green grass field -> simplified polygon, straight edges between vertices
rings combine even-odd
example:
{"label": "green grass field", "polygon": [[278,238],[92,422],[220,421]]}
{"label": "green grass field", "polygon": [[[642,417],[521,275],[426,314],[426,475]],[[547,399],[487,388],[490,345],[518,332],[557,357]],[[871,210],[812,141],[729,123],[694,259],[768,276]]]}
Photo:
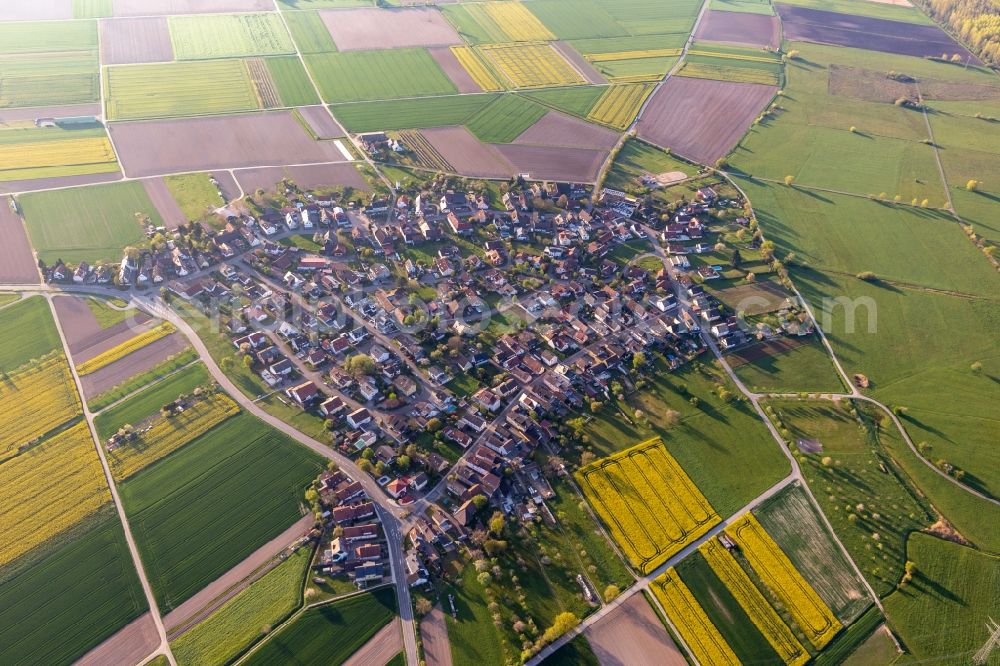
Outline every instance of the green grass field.
{"label": "green grass field", "polygon": [[31,360],[39,358],[57,349],[61,349],[61,343],[48,302],[43,297],[34,296],[4,308],[0,313],[0,336],[5,342],[0,348],[0,371],[10,372]]}
{"label": "green grass field", "polygon": [[299,106],[319,104],[320,100],[301,62],[297,56],[286,56],[265,59],[265,63],[277,88],[283,103],[287,106]]}
{"label": "green grass field", "polygon": [[74,19],[100,18],[111,17],[113,14],[113,0],[72,0],[72,10]]}
{"label": "green grass field", "polygon": [[270,13],[224,14],[211,14],[195,16],[172,16],[168,18],[170,34],[175,56],[179,60],[194,60],[238,57],[242,56],[291,54],[295,52],[295,48],[280,16],[270,11]]}
{"label": "green grass field", "polygon": [[300,666],[343,663],[373,635],[395,617],[397,611],[395,593],[393,587],[385,587],[329,604],[308,609],[264,644],[244,662],[250,666],[268,665],[277,663],[294,664]]}
{"label": "green grass field", "polygon": [[[0,69],[4,76],[4,83],[0,90],[0,107],[24,107],[88,103],[100,101],[99,64],[97,50],[91,51],[55,52],[40,54],[30,54],[0,55]],[[0,24],[0,28],[12,24]]]}
{"label": "green grass field", "polygon": [[126,246],[143,243],[145,239],[144,230],[137,215],[148,216],[154,226],[162,226],[164,222],[139,181],[134,181],[26,194],[18,197],[30,239],[40,258],[51,265],[60,258],[69,263],[80,262],[119,261]]}
{"label": "green grass field", "polygon": [[177,399],[180,395],[189,394],[197,387],[203,387],[211,382],[211,378],[205,366],[199,363],[188,367],[146,389],[113,408],[103,412],[95,418],[95,425],[101,438],[107,439],[125,424],[136,425],[146,418],[157,413],[161,407]]}
{"label": "green grass field", "polygon": [[325,100],[330,103],[378,100],[453,94],[458,90],[425,49],[393,49],[387,50],[316,54],[306,56],[305,60]]}
{"label": "green grass field", "polygon": [[286,21],[294,41],[301,53],[306,54],[338,51],[336,45],[318,12],[310,10],[287,12],[282,16]]}
{"label": "green grass field", "polygon": [[1000,587],[1000,558],[926,535],[916,534],[909,539],[907,557],[916,564],[917,572],[909,584],[886,599],[885,608],[891,625],[898,633],[916,660],[931,661],[942,664],[969,664],[972,654],[980,648],[987,639],[986,618],[996,614],[997,591]]}
{"label": "green grass field", "polygon": [[224,202],[218,192],[218,188],[212,184],[208,173],[197,173],[193,174],[171,175],[163,178],[170,193],[188,220],[201,220],[210,212],[223,206]]}
{"label": "green grass field", "polygon": [[676,34],[658,34],[624,37],[570,40],[570,44],[573,48],[585,55],[601,54],[662,49],[681,49],[687,41],[687,34],[678,33]]}
{"label": "green grass field", "polygon": [[609,86],[579,86],[570,88],[560,88],[521,92],[519,94],[532,100],[578,117],[585,118],[600,98],[607,90]]}
{"label": "green grass field", "polygon": [[677,567],[678,573],[708,617],[743,664],[755,664],[780,663],[781,659],[729,590],[712,569],[700,552],[694,552],[683,560]]}
{"label": "green grass field", "polygon": [[679,171],[690,177],[697,173],[697,169],[673,157],[666,151],[637,139],[629,137],[615,157],[614,161],[605,178],[604,186],[626,192],[638,192],[643,186],[639,179],[646,174],[655,175],[662,173]]}
{"label": "green grass field", "polygon": [[262,544],[281,533],[301,516],[299,509],[306,486],[322,469],[319,458],[250,416],[238,415],[121,484],[122,498],[153,588],[164,609],[172,609],[241,561]]}
{"label": "green grass field", "polygon": [[173,355],[166,360],[152,368],[148,371],[132,377],[108,391],[99,395],[88,402],[89,409],[94,412],[98,411],[176,370],[198,359],[197,353],[193,349],[189,348]]}
{"label": "green grass field", "polygon": [[655,81],[661,79],[674,65],[679,58],[671,56],[636,58],[594,63],[595,68],[608,79],[613,81],[619,79],[633,81]]}
{"label": "green grass field", "polygon": [[620,37],[627,36],[628,32],[614,21],[611,15],[594,0],[537,0],[526,4],[532,13],[554,34],[560,39],[565,40]]}
{"label": "green grass field", "polygon": [[335,117],[348,132],[361,132],[437,127],[462,124],[497,98],[495,94],[480,94],[420,99],[333,105],[331,109]]}
{"label": "green grass field", "polygon": [[66,542],[55,542],[38,547],[50,550],[38,561],[11,579],[0,572],[0,642],[0,660],[9,664],[71,664],[145,611],[147,605],[127,547],[120,522],[113,514],[77,538]]}
{"label": "green grass field", "polygon": [[96,51],[98,47],[98,36],[97,23],[89,21],[41,21],[37,22],[0,22],[0,54],[49,54],[58,52],[81,51]]}
{"label": "green grass field", "polygon": [[[596,0],[596,4],[603,9],[624,29],[631,35],[656,35],[670,33],[689,33],[702,4],[699,0],[672,0],[668,3],[664,3],[660,0]],[[670,8],[665,12],[665,5]]]}
{"label": "green grass field", "polygon": [[709,6],[710,10],[771,15],[775,14],[773,6],[769,0],[711,0]]}
{"label": "green grass field", "polygon": [[[802,470],[813,492],[841,541],[877,593],[884,595],[892,591],[904,573],[906,539],[910,533],[927,527],[935,521],[922,499],[916,494],[906,476],[894,464],[883,446],[882,437],[866,413],[863,427],[848,411],[850,402],[841,407],[818,402],[773,401],[771,405],[794,440],[816,440],[822,444],[822,453],[802,454]],[[821,462],[828,457],[832,460],[828,466]],[[879,533],[878,542],[871,537]]]}
{"label": "green grass field", "polygon": [[773,355],[734,367],[735,372],[751,391],[762,393],[773,392],[841,392],[844,388],[828,353],[817,337],[811,339],[805,344],[777,355]]}
{"label": "green grass field", "polygon": [[455,584],[446,591],[454,595],[457,617],[453,618],[449,612],[445,613],[450,647],[453,661],[459,664],[497,664],[504,663],[504,653],[507,648],[500,633],[493,626],[490,612],[488,608],[489,600],[484,589],[476,579],[477,574],[472,564],[467,564]]}
{"label": "green grass field", "polygon": [[514,94],[503,94],[492,103],[470,118],[466,124],[469,130],[481,140],[488,143],[510,143],[547,113],[545,107]]}
{"label": "green grass field", "polygon": [[260,108],[260,102],[255,92],[245,64],[237,59],[199,62],[185,62],[128,66],[112,66],[105,69],[107,85],[107,112],[109,119],[118,120],[217,114],[256,110]]}
{"label": "green grass field", "polygon": [[302,588],[313,550],[307,547],[298,550],[293,555],[247,587],[199,623],[184,633],[172,643],[171,648],[178,663],[183,666],[196,666],[209,663],[218,664],[229,663],[260,638],[265,627],[274,627],[299,607],[302,597]]}

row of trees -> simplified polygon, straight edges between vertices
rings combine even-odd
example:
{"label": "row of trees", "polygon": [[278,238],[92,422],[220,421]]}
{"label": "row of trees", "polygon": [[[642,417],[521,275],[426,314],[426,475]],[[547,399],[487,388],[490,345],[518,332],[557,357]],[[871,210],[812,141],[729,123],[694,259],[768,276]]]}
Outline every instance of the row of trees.
{"label": "row of trees", "polygon": [[995,65],[1000,65],[1000,16],[997,12],[997,6],[995,0],[918,0],[917,4],[939,22],[947,25],[986,62]]}

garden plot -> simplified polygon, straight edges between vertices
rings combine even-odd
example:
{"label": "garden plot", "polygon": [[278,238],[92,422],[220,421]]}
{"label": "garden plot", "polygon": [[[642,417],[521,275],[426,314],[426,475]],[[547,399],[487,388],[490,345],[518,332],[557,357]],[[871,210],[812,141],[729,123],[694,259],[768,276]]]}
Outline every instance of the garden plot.
{"label": "garden plot", "polygon": [[709,10],[703,18],[695,34],[696,39],[701,40],[775,49],[780,46],[780,24],[777,17],[762,14]]}
{"label": "garden plot", "polygon": [[110,19],[100,21],[101,62],[106,65],[119,64],[131,64],[157,62],[168,62],[174,60],[174,52],[167,21],[164,17]]}
{"label": "garden plot", "polygon": [[724,82],[689,78],[671,78],[653,95],[638,125],[639,137],[665,148],[670,148],[677,154],[703,164],[710,164],[729,153],[777,91],[777,87],[757,84]]}
{"label": "garden plot", "polygon": [[332,142],[318,142],[311,139],[289,110],[276,112],[205,118],[145,121],[113,124],[110,131],[123,163],[131,176],[137,177],[173,173],[260,166],[278,163],[301,164],[343,161],[343,156]]}
{"label": "garden plot", "polygon": [[643,573],[648,573],[707,531],[720,520],[718,515],[691,480],[657,438],[595,462],[578,470],[575,474],[587,498],[631,563]]}
{"label": "garden plot", "polygon": [[437,9],[428,7],[398,9],[367,8],[321,11],[322,17],[339,51],[361,50],[462,45],[462,41],[458,34]]}

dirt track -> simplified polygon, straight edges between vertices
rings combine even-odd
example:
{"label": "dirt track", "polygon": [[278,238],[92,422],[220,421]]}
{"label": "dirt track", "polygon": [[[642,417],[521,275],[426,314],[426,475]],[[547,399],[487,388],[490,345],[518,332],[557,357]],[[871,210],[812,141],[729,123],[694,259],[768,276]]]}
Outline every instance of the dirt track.
{"label": "dirt track", "polygon": [[343,156],[332,143],[314,141],[288,110],[268,113],[256,113],[200,118],[113,123],[110,130],[122,161],[130,177],[138,177],[180,172],[290,164],[343,161]]}
{"label": "dirt track", "polygon": [[615,146],[618,140],[618,134],[611,130],[588,123],[580,119],[555,111],[550,111],[537,122],[515,139],[514,144],[552,146],[609,150]]}
{"label": "dirt track", "polygon": [[105,666],[109,664],[128,665],[139,663],[159,646],[160,640],[155,623],[151,615],[147,612],[126,626],[82,657],[74,666]]}
{"label": "dirt track", "polygon": [[163,219],[166,227],[173,230],[178,226],[188,222],[183,212],[171,194],[163,178],[153,178],[142,180],[143,187]]}
{"label": "dirt track", "polygon": [[92,373],[82,376],[81,381],[85,395],[89,399],[113,388],[134,376],[150,369],[188,346],[187,339],[179,333],[174,333],[155,341],[117,361]]}
{"label": "dirt track", "polygon": [[344,662],[343,666],[374,666],[378,664],[385,664],[402,651],[403,647],[400,628],[398,619],[394,619],[385,626],[348,659]]}
{"label": "dirt track", "polygon": [[641,138],[662,147],[671,149],[679,155],[704,164],[711,164],[731,151],[750,126],[752,122],[775,95],[778,87],[755,84],[726,82],[672,76],[654,95],[638,124],[638,133]]}
{"label": "dirt track", "polygon": [[668,635],[661,621],[642,594],[635,594],[619,607],[597,623],[585,630],[584,634],[602,666],[685,666],[687,662],[681,652]]}
{"label": "dirt track", "polygon": [[452,657],[448,635],[446,619],[440,606],[435,606],[431,612],[420,622],[419,630],[423,643],[425,658],[428,666],[452,666]]}
{"label": "dirt track", "polygon": [[40,280],[34,256],[22,222],[21,218],[11,210],[9,197],[0,197],[0,256],[0,282],[11,284],[38,284]]}
{"label": "dirt track", "polygon": [[780,24],[777,16],[709,10],[701,22],[695,36],[697,40],[714,41],[756,47],[764,47],[777,48],[780,44]]}
{"label": "dirt track", "polygon": [[459,45],[463,43],[458,34],[441,13],[431,8],[419,8],[398,9],[364,8],[329,11],[321,11],[322,18],[340,51],[346,51],[379,48],[383,49]]}

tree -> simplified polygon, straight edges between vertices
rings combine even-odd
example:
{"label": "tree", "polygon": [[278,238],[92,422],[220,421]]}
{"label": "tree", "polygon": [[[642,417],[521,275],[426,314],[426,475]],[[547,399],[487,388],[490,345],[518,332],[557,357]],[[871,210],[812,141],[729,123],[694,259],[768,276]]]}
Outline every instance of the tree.
{"label": "tree", "polygon": [[345,371],[355,377],[370,376],[374,374],[376,368],[374,360],[366,354],[354,354],[345,361],[344,367]]}
{"label": "tree", "polygon": [[480,585],[484,587],[488,587],[492,582],[492,578],[489,572],[484,571],[477,574],[477,581]]}
{"label": "tree", "polygon": [[740,252],[738,248],[734,248],[731,258],[730,263],[733,268],[739,268],[742,263],[742,257]]}
{"label": "tree", "polygon": [[502,535],[506,526],[506,521],[504,516],[500,511],[494,512],[489,521],[488,528],[491,533],[498,536]]}
{"label": "tree", "polygon": [[969,179],[966,184],[966,190],[971,192],[976,191],[979,185],[978,181],[974,179]]}
{"label": "tree", "polygon": [[857,274],[856,277],[857,279],[868,282],[874,282],[878,280],[877,276],[874,272],[868,271],[864,271]]}
{"label": "tree", "polygon": [[411,460],[409,456],[405,455],[402,455],[397,458],[396,463],[397,469],[404,472],[409,469],[411,464]]}
{"label": "tree", "polygon": [[415,608],[418,615],[422,616],[427,614],[432,611],[433,606],[430,600],[423,597],[421,597],[416,600]]}
{"label": "tree", "polygon": [[983,366],[981,362],[977,361],[971,364],[970,369],[973,374],[978,375],[982,373]]}
{"label": "tree", "polygon": [[784,183],[788,186],[792,186],[795,180],[794,176],[792,175],[786,175],[784,179]]}
{"label": "tree", "polygon": [[473,505],[477,511],[481,511],[488,503],[488,498],[484,495],[480,494],[473,497],[471,501]]}
{"label": "tree", "polygon": [[617,586],[612,584],[607,586],[604,592],[604,598],[605,602],[609,602],[616,598],[620,593],[620,588]]}
{"label": "tree", "polygon": [[826,456],[822,458],[821,462],[823,466],[828,467],[832,466],[833,465],[833,461],[832,457],[828,456]]}
{"label": "tree", "polygon": [[566,611],[561,613],[556,616],[552,624],[543,634],[540,642],[544,645],[550,643],[558,638],[578,625],[580,620],[574,613]]}
{"label": "tree", "polygon": [[634,354],[633,359],[633,366],[637,371],[647,365],[647,358],[645,352],[639,351]]}
{"label": "tree", "polygon": [[857,131],[858,131],[856,126],[851,126],[848,130],[852,133],[857,133]]}

